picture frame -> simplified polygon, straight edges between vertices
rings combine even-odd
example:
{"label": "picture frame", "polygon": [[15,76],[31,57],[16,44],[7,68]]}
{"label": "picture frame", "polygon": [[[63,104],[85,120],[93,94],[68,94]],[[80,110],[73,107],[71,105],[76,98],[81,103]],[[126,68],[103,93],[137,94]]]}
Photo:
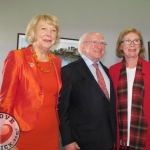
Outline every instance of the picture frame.
{"label": "picture frame", "polygon": [[148,58],[150,62],[150,40],[148,43]]}
{"label": "picture frame", "polygon": [[24,33],[18,33],[17,36],[17,49],[21,49],[24,48],[30,44],[26,38]]}
{"label": "picture frame", "polygon": [[[62,66],[64,66],[76,60],[80,57],[80,55],[78,51],[78,41],[80,40],[76,39],[68,38],[63,38],[61,37],[58,43],[54,45],[50,48],[50,52],[59,57],[62,61]],[[17,49],[21,49],[26,47],[30,44],[26,38],[24,33],[18,33],[17,36]]]}

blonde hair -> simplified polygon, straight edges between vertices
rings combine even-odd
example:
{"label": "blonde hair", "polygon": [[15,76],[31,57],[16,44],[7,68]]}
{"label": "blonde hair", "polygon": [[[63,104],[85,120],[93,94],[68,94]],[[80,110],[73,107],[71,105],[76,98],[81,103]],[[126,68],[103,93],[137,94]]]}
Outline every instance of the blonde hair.
{"label": "blonde hair", "polygon": [[138,29],[132,28],[128,28],[124,30],[120,33],[120,34],[117,41],[116,48],[116,54],[119,58],[123,58],[124,56],[124,55],[120,48],[121,44],[122,41],[125,36],[130,33],[134,33],[138,35],[141,41],[141,48],[139,54],[139,55],[141,58],[145,58],[145,49],[142,36],[140,32],[141,31],[136,30]]}
{"label": "blonde hair", "polygon": [[60,31],[58,19],[54,16],[49,14],[45,14],[43,15],[38,15],[32,18],[30,22],[29,22],[26,30],[25,35],[29,42],[32,43],[35,41],[35,32],[37,25],[40,20],[45,21],[47,24],[52,25],[56,28],[57,33],[55,45],[59,40],[60,38]]}

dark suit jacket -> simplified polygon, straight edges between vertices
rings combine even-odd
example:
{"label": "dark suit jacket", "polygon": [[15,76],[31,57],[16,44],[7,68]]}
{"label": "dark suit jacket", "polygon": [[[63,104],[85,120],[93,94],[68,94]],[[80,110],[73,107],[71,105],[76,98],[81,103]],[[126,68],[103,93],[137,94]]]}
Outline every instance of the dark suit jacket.
{"label": "dark suit jacket", "polygon": [[[75,141],[78,143],[82,150],[110,150],[114,143],[115,139],[115,96],[111,79],[110,82],[110,103],[102,91],[86,64],[82,58],[78,58],[80,59],[62,68],[62,88],[60,94],[59,102],[58,107],[58,111],[60,119],[60,129],[62,140],[63,147],[64,146],[71,143]],[[106,73],[109,78],[108,70],[103,64],[101,64]]]}

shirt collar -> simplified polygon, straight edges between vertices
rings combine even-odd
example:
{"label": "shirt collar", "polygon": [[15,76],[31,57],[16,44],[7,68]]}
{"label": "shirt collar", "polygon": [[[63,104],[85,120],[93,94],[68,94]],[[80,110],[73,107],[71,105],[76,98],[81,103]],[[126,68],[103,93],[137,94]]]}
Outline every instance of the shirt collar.
{"label": "shirt collar", "polygon": [[[89,58],[82,54],[81,56],[85,62],[88,67],[92,65],[93,65],[94,62],[89,59]],[[100,61],[96,62],[99,66],[99,62]]]}

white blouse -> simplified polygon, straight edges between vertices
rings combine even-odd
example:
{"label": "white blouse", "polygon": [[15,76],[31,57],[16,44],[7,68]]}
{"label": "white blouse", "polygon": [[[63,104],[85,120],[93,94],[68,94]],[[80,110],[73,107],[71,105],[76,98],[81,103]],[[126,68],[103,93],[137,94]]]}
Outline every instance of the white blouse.
{"label": "white blouse", "polygon": [[133,69],[127,68],[126,67],[127,79],[127,87],[128,91],[126,92],[128,92],[127,96],[128,100],[127,98],[128,102],[127,100],[128,112],[128,127],[127,132],[128,130],[127,135],[127,146],[129,146],[130,138],[130,127],[131,117],[131,113],[132,99],[132,93],[133,83],[134,81],[136,68],[131,68]]}

